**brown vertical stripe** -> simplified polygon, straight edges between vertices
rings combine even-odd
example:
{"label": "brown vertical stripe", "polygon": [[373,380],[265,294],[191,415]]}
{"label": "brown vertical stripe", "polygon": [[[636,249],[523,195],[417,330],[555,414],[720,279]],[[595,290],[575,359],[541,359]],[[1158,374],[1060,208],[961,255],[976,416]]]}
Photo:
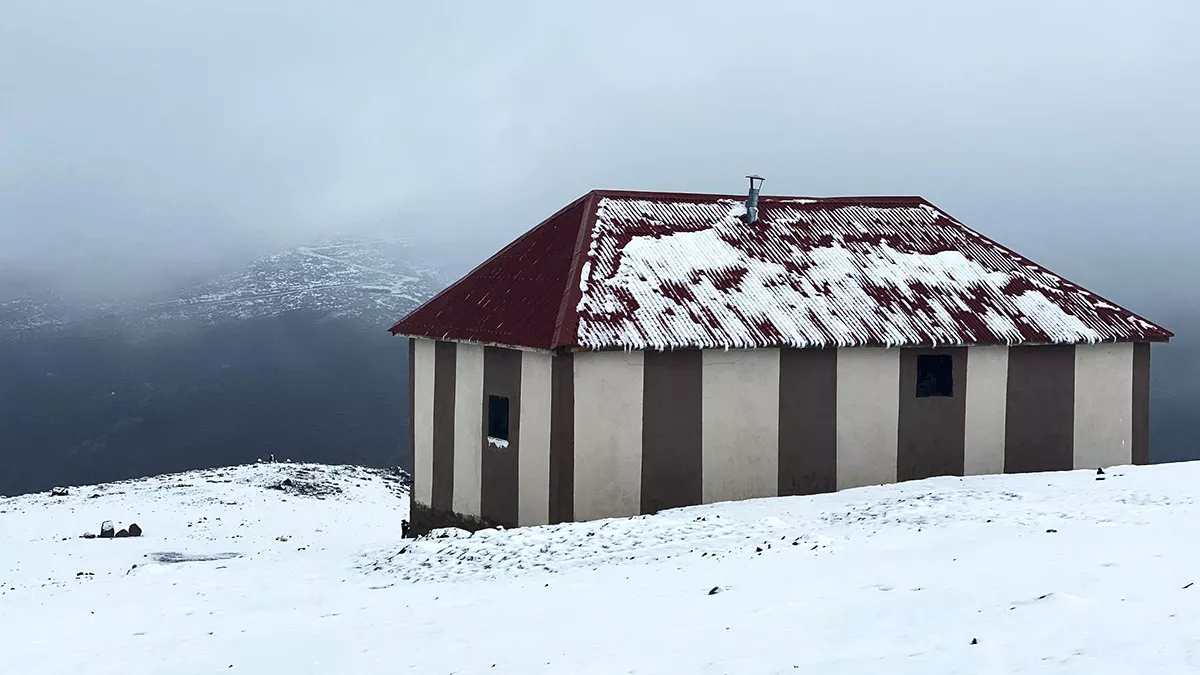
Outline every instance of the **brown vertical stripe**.
{"label": "brown vertical stripe", "polygon": [[[965,439],[967,349],[963,347],[941,349],[902,349],[900,355],[898,444],[897,451],[897,480],[912,480],[945,475],[964,475]],[[952,396],[946,397],[939,396],[917,397],[918,357],[922,355],[949,355],[952,360]]]}
{"label": "brown vertical stripe", "polygon": [[573,353],[562,353],[553,357],[551,379],[551,427],[549,519],[550,523],[570,522],[574,519],[573,501],[574,497],[574,384]]}
{"label": "brown vertical stripe", "polygon": [[410,501],[416,493],[416,485],[418,480],[429,480],[429,476],[417,477],[415,469],[415,403],[416,393],[415,389],[416,351],[416,343],[414,338],[406,338],[408,345],[408,393],[409,401],[407,422],[408,426],[408,467],[412,481],[410,488]]}
{"label": "brown vertical stripe", "polygon": [[1074,389],[1075,350],[1073,345],[1048,345],[1044,346],[1016,346],[1009,349],[1004,472],[1009,473],[1067,470],[1073,469]]}
{"label": "brown vertical stripe", "polygon": [[780,496],[816,494],[835,491],[837,459],[836,429],[837,349],[784,349],[780,350],[779,396],[779,478],[778,491]]}
{"label": "brown vertical stripe", "polygon": [[641,511],[651,513],[665,509],[698,504],[703,501],[702,394],[702,351],[694,349],[661,352],[649,350],[644,353],[642,443]]}
{"label": "brown vertical stripe", "polygon": [[1136,343],[1134,347],[1133,362],[1132,449],[1132,463],[1136,465],[1148,465],[1150,461],[1150,391],[1151,355],[1149,343]]}
{"label": "brown vertical stripe", "polygon": [[[486,347],[484,353],[484,392],[481,412],[483,419],[481,479],[481,514],[484,520],[511,527],[518,525],[519,456],[522,356],[521,351],[497,347]],[[509,400],[508,445],[504,449],[488,443],[489,396],[505,397]]]}
{"label": "brown vertical stripe", "polygon": [[436,510],[450,511],[453,506],[454,442],[454,425],[457,346],[454,342],[437,341],[435,345],[435,370],[434,375],[432,484],[431,507]]}

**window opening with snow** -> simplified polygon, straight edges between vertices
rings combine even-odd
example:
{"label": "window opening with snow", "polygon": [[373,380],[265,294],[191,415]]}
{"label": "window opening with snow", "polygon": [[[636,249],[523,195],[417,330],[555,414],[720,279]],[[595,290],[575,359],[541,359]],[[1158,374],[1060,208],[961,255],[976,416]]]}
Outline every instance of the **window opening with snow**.
{"label": "window opening with snow", "polygon": [[503,396],[489,395],[488,400],[488,424],[487,431],[489,444],[501,448],[507,447],[509,439],[509,399]]}
{"label": "window opening with snow", "polygon": [[917,355],[916,397],[953,397],[953,360],[951,355],[937,355]]}

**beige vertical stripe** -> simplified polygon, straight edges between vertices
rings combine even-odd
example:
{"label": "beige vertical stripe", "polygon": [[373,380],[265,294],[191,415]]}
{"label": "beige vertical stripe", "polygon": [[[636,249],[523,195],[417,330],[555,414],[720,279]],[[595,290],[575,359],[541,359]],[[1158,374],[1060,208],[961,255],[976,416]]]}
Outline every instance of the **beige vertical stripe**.
{"label": "beige vertical stripe", "polygon": [[577,521],[636,515],[640,513],[641,491],[643,384],[643,354],[639,352],[578,352],[573,359],[575,381],[574,429],[575,433],[574,482],[574,516]]}
{"label": "beige vertical stripe", "polygon": [[703,503],[777,496],[779,479],[779,396],[780,354],[778,349],[754,350],[703,350],[702,391]]}
{"label": "beige vertical stripe", "polygon": [[453,510],[460,515],[479,517],[481,512],[481,465],[482,411],[484,354],[482,346],[458,342],[455,375],[454,449]]}
{"label": "beige vertical stripe", "polygon": [[837,350],[837,489],[896,482],[899,411],[899,350],[879,348],[846,348]]}
{"label": "beige vertical stripe", "polygon": [[1133,366],[1134,343],[1105,343],[1092,345],[1077,345],[1075,351],[1074,443],[1073,468],[1094,468],[1132,464]]}
{"label": "beige vertical stripe", "polygon": [[549,488],[552,355],[524,351],[522,358],[519,455],[518,503],[518,525],[541,525],[549,522]]}
{"label": "beige vertical stripe", "polygon": [[1004,459],[1008,364],[1008,346],[979,346],[969,348],[965,386],[966,403],[964,475],[1001,474],[1004,470]]}
{"label": "beige vertical stripe", "polygon": [[414,352],[414,363],[409,365],[414,369],[413,434],[414,441],[413,458],[415,481],[415,489],[414,498],[417,503],[428,506],[432,503],[433,449],[433,408],[435,361],[434,356],[435,342],[427,339],[411,338],[415,341]]}

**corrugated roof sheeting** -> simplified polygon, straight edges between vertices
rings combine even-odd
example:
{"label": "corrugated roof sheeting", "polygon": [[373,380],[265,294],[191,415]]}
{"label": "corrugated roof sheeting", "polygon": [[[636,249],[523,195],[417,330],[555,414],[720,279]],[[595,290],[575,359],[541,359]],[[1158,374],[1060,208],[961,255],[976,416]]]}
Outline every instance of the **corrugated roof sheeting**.
{"label": "corrugated roof sheeting", "polygon": [[393,334],[451,340],[550,349],[573,266],[586,199],[581,198],[531,230],[457,282],[411,313],[390,329]]}
{"label": "corrugated roof sheeting", "polygon": [[744,223],[745,203],[735,198],[600,193],[579,279],[575,345],[591,349],[746,348],[788,345],[796,347],[1059,343],[1168,339],[1170,333],[1058,276],[969,229],[919,198],[762,199],[758,223]]}

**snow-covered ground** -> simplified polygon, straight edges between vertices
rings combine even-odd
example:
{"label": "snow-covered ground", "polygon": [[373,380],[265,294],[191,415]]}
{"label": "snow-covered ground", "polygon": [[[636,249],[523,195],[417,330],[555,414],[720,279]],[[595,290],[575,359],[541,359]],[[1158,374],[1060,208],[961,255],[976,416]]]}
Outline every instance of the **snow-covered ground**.
{"label": "snow-covered ground", "polygon": [[[398,538],[406,506],[394,477],[361,468],[271,464],[194,473],[71,491],[67,497],[36,495],[0,500],[0,673],[410,673],[1200,673],[1200,545],[1196,539],[1200,463],[1109,470],[1103,481],[1091,472],[941,479],[830,494],[688,508],[648,517],[409,541]],[[142,538],[95,540],[78,538],[107,520],[143,527]],[[298,494],[310,485],[336,487],[337,493]],[[283,491],[268,488],[290,476],[294,484]]]}

